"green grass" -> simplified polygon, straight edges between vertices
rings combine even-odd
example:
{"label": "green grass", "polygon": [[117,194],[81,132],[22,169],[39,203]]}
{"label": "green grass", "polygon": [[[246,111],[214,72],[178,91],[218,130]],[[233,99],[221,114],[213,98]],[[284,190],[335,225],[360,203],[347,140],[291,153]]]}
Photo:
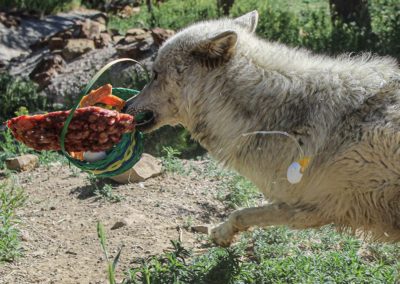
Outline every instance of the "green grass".
{"label": "green grass", "polygon": [[14,260],[21,255],[21,252],[19,236],[19,232],[17,225],[19,221],[16,215],[16,210],[24,204],[26,197],[22,189],[15,185],[15,183],[11,181],[2,181],[0,184],[0,262],[6,261],[9,262]]}
{"label": "green grass", "polygon": [[394,283],[398,277],[400,250],[399,245],[367,245],[352,237],[338,234],[329,227],[318,230],[293,231],[283,227],[277,227],[266,230],[259,229],[242,235],[240,241],[229,249],[214,247],[210,248],[205,254],[197,255],[181,246],[179,242],[174,242],[172,251],[153,258],[143,259],[139,267],[129,270],[124,283],[194,283],[203,284],[246,283]]}

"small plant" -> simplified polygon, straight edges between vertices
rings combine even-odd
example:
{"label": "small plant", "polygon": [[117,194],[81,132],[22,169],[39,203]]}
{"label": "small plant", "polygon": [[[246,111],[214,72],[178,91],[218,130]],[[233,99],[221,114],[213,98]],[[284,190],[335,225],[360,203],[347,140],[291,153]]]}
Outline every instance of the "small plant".
{"label": "small plant", "polygon": [[163,165],[165,168],[167,172],[171,172],[183,174],[184,172],[184,167],[182,161],[178,158],[176,157],[180,155],[180,152],[177,150],[171,147],[168,146],[163,148],[164,157],[162,159]]}
{"label": "small plant", "polygon": [[[229,178],[222,181],[220,187],[224,187],[220,191],[219,189],[217,198],[225,204],[229,208],[235,209],[241,207],[248,207],[256,205],[257,201],[261,199],[261,195],[255,186],[251,182],[244,178],[235,174],[234,176]],[[223,192],[228,192],[224,196]]]}
{"label": "small plant", "polygon": [[115,194],[113,191],[113,187],[109,184],[104,183],[104,181],[98,179],[95,175],[91,174],[88,174],[88,178],[90,185],[91,185],[93,190],[93,194],[97,196],[110,202],[120,202],[123,198],[119,195]]}
{"label": "small plant", "polygon": [[188,216],[185,220],[183,226],[183,228],[187,230],[190,229],[190,228],[193,224],[194,221],[192,216]]}
{"label": "small plant", "polygon": [[21,255],[21,251],[19,237],[19,231],[16,226],[19,221],[16,215],[16,210],[24,204],[26,197],[22,189],[16,186],[14,182],[3,181],[0,185],[0,262],[5,261],[9,262]]}
{"label": "small plant", "polygon": [[109,257],[106,246],[106,237],[104,227],[99,221],[97,224],[97,232],[101,247],[104,254],[105,259],[107,263],[108,280],[110,284],[116,284],[115,274],[115,270],[118,263],[119,259],[122,249],[122,246],[119,250],[116,256],[113,260],[114,261],[109,261]]}
{"label": "small plant", "polygon": [[20,106],[22,107],[19,107],[17,111],[16,111],[13,113],[17,116],[27,115],[29,114],[29,110],[24,106]]}
{"label": "small plant", "polygon": [[48,167],[53,163],[60,162],[64,164],[65,164],[69,161],[67,159],[58,152],[54,151],[41,151],[39,154],[39,160],[40,164],[44,165]]}

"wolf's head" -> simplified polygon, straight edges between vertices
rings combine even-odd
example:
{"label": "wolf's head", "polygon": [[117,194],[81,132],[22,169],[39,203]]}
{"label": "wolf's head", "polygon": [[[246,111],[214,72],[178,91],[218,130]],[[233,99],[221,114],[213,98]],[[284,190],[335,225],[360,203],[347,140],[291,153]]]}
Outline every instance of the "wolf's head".
{"label": "wolf's head", "polygon": [[258,13],[254,11],[235,19],[224,19],[197,23],[181,31],[165,42],[160,49],[153,65],[153,79],[143,90],[140,95],[127,102],[127,112],[133,115],[141,111],[152,112],[153,116],[150,122],[141,126],[140,130],[147,132],[154,130],[164,125],[175,125],[180,124],[187,127],[193,117],[192,111],[201,100],[208,95],[208,88],[212,88],[216,84],[223,84],[221,76],[235,56],[238,44],[255,31],[258,19]]}

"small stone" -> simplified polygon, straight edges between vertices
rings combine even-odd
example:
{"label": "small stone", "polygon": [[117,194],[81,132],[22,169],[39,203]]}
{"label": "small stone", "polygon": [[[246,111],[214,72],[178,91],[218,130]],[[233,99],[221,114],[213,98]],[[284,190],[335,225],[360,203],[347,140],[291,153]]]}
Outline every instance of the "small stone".
{"label": "small stone", "polygon": [[90,39],[99,39],[100,37],[100,33],[107,30],[105,25],[98,22],[93,21],[89,19],[84,20],[86,21],[79,23],[80,31],[79,38]]}
{"label": "small stone", "polygon": [[100,39],[96,39],[95,42],[96,49],[97,48],[101,48],[106,47],[110,45],[112,41],[111,36],[107,33],[101,33],[100,35]]}
{"label": "small stone", "polygon": [[152,52],[152,41],[150,37],[150,42],[148,39],[141,41],[135,42],[131,44],[126,45],[122,44],[121,43],[116,46],[117,54],[121,57],[125,57],[132,58],[138,60],[140,60]]}
{"label": "small stone", "polygon": [[31,240],[29,233],[26,231],[21,231],[20,233],[20,237],[21,241],[27,242]]}
{"label": "small stone", "polygon": [[64,253],[72,255],[77,255],[78,253],[74,251],[70,250],[68,250]]}
{"label": "small stone", "polygon": [[64,58],[64,59],[69,60],[75,59],[77,57],[94,49],[95,49],[94,41],[90,39],[69,39],[66,45],[63,50],[62,54]]}
{"label": "small stone", "polygon": [[1,23],[8,28],[14,28],[19,26],[20,24],[20,19],[16,17],[11,15],[12,14],[7,14],[3,12],[0,12],[0,23]]}
{"label": "small stone", "polygon": [[25,154],[27,155],[24,155],[13,158],[6,159],[6,166],[9,170],[22,171],[28,171],[32,170],[37,167],[39,163],[39,160],[38,156],[30,154]]}
{"label": "small stone", "polygon": [[115,36],[121,35],[118,29],[113,28],[109,28],[111,29],[108,29],[109,33],[114,37]]}
{"label": "small stone", "polygon": [[143,33],[145,34],[133,35],[127,35],[124,40],[124,43],[127,44],[133,43],[135,42],[142,41],[150,37],[150,33]]}
{"label": "small stone", "polygon": [[34,75],[31,79],[39,85],[39,89],[42,89],[51,84],[52,78],[54,78],[55,77],[57,73],[52,70],[48,70],[48,71],[40,73]]}
{"label": "small stone", "polygon": [[133,7],[129,5],[125,5],[119,12],[118,15],[123,18],[127,18],[133,16],[131,15],[139,14],[140,12],[140,7]]}
{"label": "small stone", "polygon": [[192,231],[205,234],[209,234],[210,230],[210,229],[208,225],[196,225],[198,226],[193,226],[191,227]]}
{"label": "small stone", "polygon": [[112,38],[115,43],[118,43],[122,41],[123,39],[124,41],[124,36],[118,35],[114,35]]}
{"label": "small stone", "polygon": [[155,44],[159,46],[160,46],[169,38],[175,34],[175,31],[167,29],[157,28],[155,28],[151,30],[151,35],[153,38]]}
{"label": "small stone", "polygon": [[119,183],[123,184],[139,182],[142,182],[152,177],[159,176],[162,172],[162,165],[161,161],[152,156],[148,154],[143,154],[140,160],[134,165],[132,169],[128,171],[117,176],[112,177],[111,179]]}
{"label": "small stone", "polygon": [[111,230],[115,230],[123,227],[131,225],[133,223],[133,219],[129,218],[123,218],[123,219],[116,221],[116,222],[111,228]]}
{"label": "small stone", "polygon": [[50,55],[42,59],[36,66],[29,75],[29,78],[34,81],[38,84],[40,88],[44,88],[51,83],[52,78],[56,76],[58,72],[62,71],[64,63],[63,58],[59,55]]}
{"label": "small stone", "polygon": [[38,40],[32,44],[29,45],[29,48],[34,52],[39,51],[37,50],[42,49],[49,45],[48,44],[49,39],[47,38],[42,38]]}
{"label": "small stone", "polygon": [[108,18],[106,13],[98,13],[90,17],[92,21],[94,21],[106,26],[108,21]]}
{"label": "small stone", "polygon": [[131,35],[135,36],[144,34],[148,33],[145,29],[137,28],[131,28],[133,29],[129,29],[126,33],[126,36]]}
{"label": "small stone", "polygon": [[52,50],[63,49],[65,44],[65,40],[63,38],[59,37],[53,37],[49,39],[48,44],[49,49]]}
{"label": "small stone", "polygon": [[63,31],[62,31],[58,33],[54,36],[59,37],[60,37],[65,40],[68,39],[69,39],[73,38],[74,34],[73,35],[74,31],[70,29],[68,29]]}

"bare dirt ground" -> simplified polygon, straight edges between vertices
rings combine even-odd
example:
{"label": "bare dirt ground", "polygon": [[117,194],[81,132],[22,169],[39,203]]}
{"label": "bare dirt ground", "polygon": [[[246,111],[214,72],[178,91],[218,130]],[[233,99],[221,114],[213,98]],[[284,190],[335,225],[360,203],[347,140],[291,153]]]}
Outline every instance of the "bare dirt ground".
{"label": "bare dirt ground", "polygon": [[[0,267],[0,283],[106,283],[106,264],[97,236],[96,225],[98,221],[102,222],[106,230],[108,247],[111,256],[115,256],[120,246],[124,245],[118,268],[118,280],[123,278],[122,271],[129,267],[134,267],[140,258],[157,254],[171,247],[170,240],[178,240],[181,234],[184,247],[200,249],[204,243],[201,236],[186,229],[191,223],[198,224],[216,223],[223,217],[224,207],[216,198],[215,181],[167,173],[139,184],[116,185],[113,192],[123,198],[120,202],[112,203],[92,194],[93,189],[84,173],[75,173],[66,164],[57,163],[46,167],[43,166],[29,173],[21,173],[17,175],[19,182],[24,189],[28,197],[26,205],[18,211],[21,222],[23,256],[14,262]],[[110,230],[115,223],[123,218],[127,218],[133,222],[118,229]],[[178,228],[182,228],[180,234]]]}

